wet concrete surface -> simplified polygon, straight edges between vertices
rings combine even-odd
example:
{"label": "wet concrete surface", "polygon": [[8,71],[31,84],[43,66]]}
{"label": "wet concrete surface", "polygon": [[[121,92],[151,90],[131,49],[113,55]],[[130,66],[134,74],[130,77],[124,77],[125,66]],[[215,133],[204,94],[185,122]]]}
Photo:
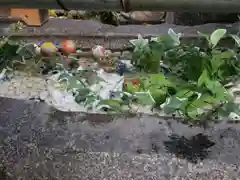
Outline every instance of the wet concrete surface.
{"label": "wet concrete surface", "polygon": [[213,125],[206,129],[199,127],[190,127],[180,123],[172,119],[165,120],[156,117],[146,116],[127,118],[119,118],[103,115],[60,112],[40,102],[17,100],[4,98],[0,98],[0,179],[20,180],[80,180],[84,179],[93,180],[133,180],[155,180],[200,180],[204,179],[209,180],[229,180],[240,179],[240,170],[239,166],[240,162],[239,150],[240,140],[240,124],[228,124],[224,122]]}

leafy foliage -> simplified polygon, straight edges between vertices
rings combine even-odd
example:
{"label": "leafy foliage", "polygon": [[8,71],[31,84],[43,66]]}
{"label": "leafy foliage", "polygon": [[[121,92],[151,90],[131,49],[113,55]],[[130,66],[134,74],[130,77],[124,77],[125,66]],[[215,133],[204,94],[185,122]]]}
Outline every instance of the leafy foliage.
{"label": "leafy foliage", "polygon": [[0,49],[0,69],[2,70],[4,68],[8,66],[12,66],[13,60],[17,55],[18,57],[17,51],[19,47],[20,46],[16,43],[8,40],[9,39],[5,39],[1,42]]}
{"label": "leafy foliage", "polygon": [[[210,35],[199,33],[205,40],[208,46],[203,47],[199,44],[183,44],[180,40],[181,34],[176,34],[171,28],[167,35],[149,40],[139,37],[137,40],[131,41],[134,46],[132,64],[141,72],[151,73],[148,79],[143,81],[144,91],[149,91],[155,102],[155,106],[159,106],[163,108],[166,113],[175,113],[177,112],[185,117],[186,119],[199,120],[211,119],[215,113],[218,115],[225,107],[225,116],[227,116],[234,111],[239,111],[237,105],[233,105],[233,98],[224,86],[225,85],[238,75],[240,64],[238,50],[220,47],[217,46],[219,42],[227,33],[225,29],[218,29]],[[170,71],[164,79],[163,75],[164,73],[163,68],[167,67]],[[231,35],[236,42],[239,48],[239,37],[235,35]],[[231,103],[231,107],[227,105]],[[228,112],[226,114],[226,108]]]}
{"label": "leafy foliage", "polygon": [[103,80],[96,75],[96,71],[89,69],[83,69],[79,68],[78,59],[72,58],[72,60],[77,66],[67,68],[62,60],[68,57],[56,56],[43,58],[35,53],[35,47],[31,44],[20,45],[8,40],[3,41],[0,46],[0,71],[7,67],[13,68],[17,64],[26,64],[26,61],[33,63],[33,67],[43,66],[46,72],[55,71],[59,73],[58,81],[61,85],[61,87],[72,93],[77,103],[81,104],[90,109],[94,107],[99,107],[99,109],[107,109],[116,112],[124,112],[124,107],[127,106],[129,111],[131,104],[139,104],[153,108],[163,109],[165,113],[170,114],[177,113],[185,117],[186,120],[191,120],[202,121],[212,119],[216,117],[232,117],[236,120],[240,120],[240,113],[238,105],[234,103],[234,99],[225,87],[225,85],[237,78],[240,70],[239,52],[240,44],[240,38],[236,35],[230,35],[236,43],[236,47],[232,48],[219,46],[218,45],[222,38],[228,36],[225,29],[218,29],[209,35],[203,34],[199,32],[199,34],[205,41],[207,45],[202,47],[201,42],[192,44],[181,42],[181,33],[176,33],[169,28],[168,35],[149,39],[145,39],[140,36],[137,40],[130,40],[134,47],[131,63],[135,68],[135,73],[129,77],[124,73],[124,85],[123,92],[119,92],[120,98],[101,99],[97,91],[101,88],[101,83]]}

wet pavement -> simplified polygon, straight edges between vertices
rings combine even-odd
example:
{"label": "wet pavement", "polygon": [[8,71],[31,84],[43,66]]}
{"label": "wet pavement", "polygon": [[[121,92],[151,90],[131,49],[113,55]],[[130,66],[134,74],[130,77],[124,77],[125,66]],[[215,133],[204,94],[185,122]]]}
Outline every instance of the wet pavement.
{"label": "wet pavement", "polygon": [[229,180],[240,179],[240,170],[239,166],[240,160],[239,152],[240,138],[240,125],[223,123],[212,125],[206,129],[199,127],[190,127],[180,123],[172,119],[162,119],[151,116],[147,116],[122,118],[104,115],[59,112],[43,103],[39,102],[18,100],[4,98],[0,98],[0,179],[21,180],[76,180],[80,179],[95,180],[133,180],[188,180],[200,180],[204,179],[209,180]]}

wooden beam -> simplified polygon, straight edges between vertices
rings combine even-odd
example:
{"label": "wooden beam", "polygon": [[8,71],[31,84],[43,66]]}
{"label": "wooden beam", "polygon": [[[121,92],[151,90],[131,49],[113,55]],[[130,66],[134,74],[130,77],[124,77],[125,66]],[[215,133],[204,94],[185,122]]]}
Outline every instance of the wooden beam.
{"label": "wooden beam", "polygon": [[18,18],[18,17],[28,25],[33,26],[40,26],[45,23],[48,19],[49,18],[48,14],[48,10],[30,9],[11,9],[11,17]]}
{"label": "wooden beam", "polygon": [[48,14],[48,10],[30,9],[18,9],[12,8],[14,9],[0,9],[0,17],[3,18],[11,18],[18,19],[22,21],[28,25],[31,26],[40,26],[44,24],[48,19],[49,18]]}
{"label": "wooden beam", "polygon": [[174,12],[209,12],[214,13],[212,12],[235,13],[240,12],[240,1],[238,0],[121,0],[126,3],[123,3],[125,11],[133,11],[140,10],[138,11],[145,10],[155,11]]}
{"label": "wooden beam", "polygon": [[[127,12],[130,11],[159,11],[180,12],[178,11],[185,12],[216,12],[231,13],[240,12],[240,1],[238,0],[0,0],[0,8],[22,8],[45,9],[61,9],[63,6],[68,9],[83,10],[93,10],[97,11],[104,10],[119,11],[119,10]],[[57,2],[60,1],[61,3]]]}

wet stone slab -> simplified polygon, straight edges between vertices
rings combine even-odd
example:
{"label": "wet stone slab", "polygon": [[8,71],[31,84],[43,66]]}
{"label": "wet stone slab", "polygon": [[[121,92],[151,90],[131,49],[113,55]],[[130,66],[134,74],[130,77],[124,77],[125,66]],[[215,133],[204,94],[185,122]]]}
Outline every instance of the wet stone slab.
{"label": "wet stone slab", "polygon": [[0,179],[47,180],[68,180],[87,179],[91,180],[110,179],[116,180],[121,179],[126,180],[134,179],[138,180],[155,179],[162,180],[177,179],[181,180],[190,179],[198,180],[203,179],[240,179],[240,170],[238,166],[240,162],[239,155],[239,140],[240,126],[223,123],[205,129],[198,127],[189,127],[171,119],[166,120],[154,117],[146,116],[127,118],[113,118],[112,116],[88,114],[60,112],[40,102],[17,100],[4,98],[0,98]]}

